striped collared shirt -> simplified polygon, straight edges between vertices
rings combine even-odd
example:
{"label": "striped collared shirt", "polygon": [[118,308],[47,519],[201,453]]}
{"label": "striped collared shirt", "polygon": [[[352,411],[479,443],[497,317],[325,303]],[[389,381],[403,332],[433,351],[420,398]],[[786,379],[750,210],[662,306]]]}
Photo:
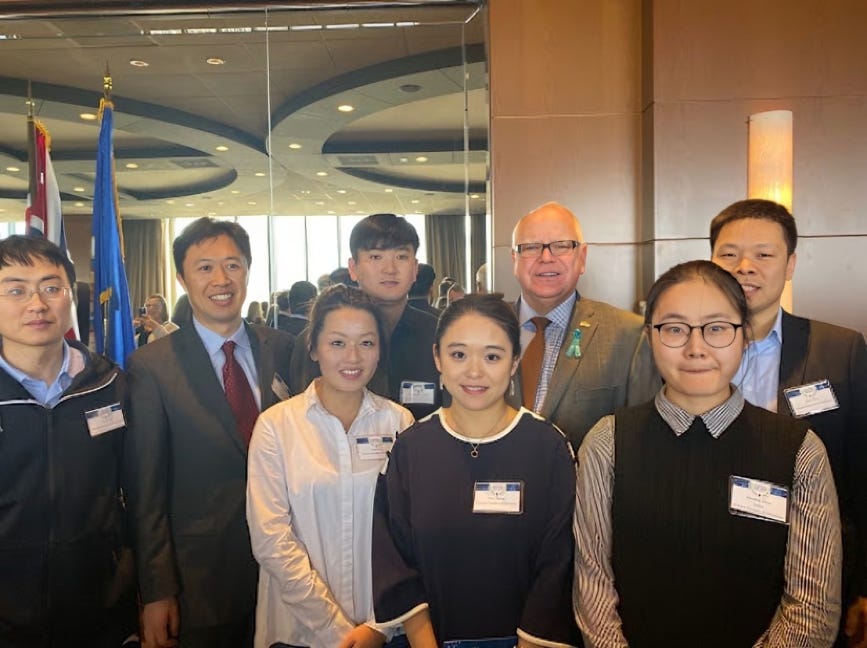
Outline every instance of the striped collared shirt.
{"label": "striped collared shirt", "polygon": [[[830,646],[836,636],[841,608],[840,593],[841,548],[839,515],[833,479],[824,446],[813,432],[808,431],[796,457],[791,497],[789,537],[784,567],[785,591],[769,629],[755,642],[754,647]],[[615,416],[609,415],[600,420],[587,435],[578,453],[578,472],[574,526],[576,541],[575,585],[573,589],[573,606],[587,648],[625,648],[628,644],[621,630],[621,622],[617,612],[618,598],[611,561],[612,549],[612,498],[614,474]],[[735,388],[730,398],[701,417],[711,435],[718,439],[743,410],[743,396]],[[683,434],[696,418],[666,399],[663,387],[655,398],[656,409],[676,435]]]}
{"label": "striped collared shirt", "polygon": [[571,317],[574,305],[579,297],[575,291],[569,298],[547,313],[538,313],[522,299],[519,308],[519,320],[521,324],[521,333],[520,340],[522,350],[525,350],[535,335],[536,329],[532,321],[533,317],[542,316],[547,317],[550,322],[545,331],[545,348],[539,381],[536,393],[534,411],[540,412],[545,400],[548,388]]}

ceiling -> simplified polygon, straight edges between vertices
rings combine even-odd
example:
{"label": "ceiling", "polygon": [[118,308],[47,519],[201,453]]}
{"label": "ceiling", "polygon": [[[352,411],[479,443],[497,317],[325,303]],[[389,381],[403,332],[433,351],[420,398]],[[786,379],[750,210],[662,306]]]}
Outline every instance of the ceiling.
{"label": "ceiling", "polygon": [[[338,9],[334,3],[306,3],[304,8],[171,13],[75,15],[0,19],[0,221],[23,218],[28,181],[26,127],[28,81],[37,118],[45,124],[52,138],[52,156],[66,215],[91,214],[98,122],[80,117],[97,113],[106,65],[110,71],[115,112],[114,143],[121,216],[125,217],[362,214],[381,212],[434,214],[484,212],[488,162],[487,147],[488,103],[484,13],[473,3],[394,3],[390,8],[360,1]],[[352,112],[340,112],[338,106],[352,106]]]}

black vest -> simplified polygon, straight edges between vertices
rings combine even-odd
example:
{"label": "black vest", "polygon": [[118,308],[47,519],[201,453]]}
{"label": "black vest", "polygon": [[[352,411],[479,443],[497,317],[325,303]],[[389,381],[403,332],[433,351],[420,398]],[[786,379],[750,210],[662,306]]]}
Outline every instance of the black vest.
{"label": "black vest", "polygon": [[784,565],[789,527],[781,524],[734,515],[729,512],[729,477],[735,475],[786,485],[791,496],[795,459],[808,427],[804,423],[745,404],[742,412],[717,440],[710,435],[699,416],[685,434],[676,436],[651,403],[616,411],[615,456],[612,514],[613,532],[613,568],[624,635],[632,648],[657,647],[749,648],[770,625],[784,588]]}

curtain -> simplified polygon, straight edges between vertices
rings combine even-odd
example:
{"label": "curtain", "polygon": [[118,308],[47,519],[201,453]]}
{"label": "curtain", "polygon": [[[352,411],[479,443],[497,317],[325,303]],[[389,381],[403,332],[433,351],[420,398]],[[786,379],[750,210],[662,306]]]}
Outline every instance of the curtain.
{"label": "curtain", "polygon": [[125,264],[130,295],[134,314],[144,303],[150,294],[161,294],[169,298],[166,292],[165,271],[166,258],[162,224],[159,219],[129,219],[122,222],[124,240]]}
{"label": "curtain", "polygon": [[437,275],[437,283],[445,276],[453,277],[468,292],[474,291],[474,275],[479,266],[485,262],[487,243],[486,239],[485,214],[472,214],[471,219],[471,230],[470,234],[471,248],[470,270],[473,276],[473,281],[465,286],[467,279],[465,216],[461,214],[426,215],[425,223],[428,263],[434,267]]}

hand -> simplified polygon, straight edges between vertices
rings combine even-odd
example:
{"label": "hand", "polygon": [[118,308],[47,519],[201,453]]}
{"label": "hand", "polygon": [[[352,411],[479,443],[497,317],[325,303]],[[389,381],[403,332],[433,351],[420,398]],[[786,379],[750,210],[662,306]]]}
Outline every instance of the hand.
{"label": "hand", "polygon": [[142,642],[151,648],[169,648],[177,645],[180,621],[178,604],[175,596],[165,599],[145,604],[142,613]]}
{"label": "hand", "polygon": [[382,648],[386,638],[384,635],[366,624],[362,624],[357,626],[345,636],[337,648]]}
{"label": "hand", "polygon": [[845,622],[844,630],[845,634],[849,639],[848,644],[849,648],[867,648],[867,597],[859,596],[853,602],[848,609]]}

